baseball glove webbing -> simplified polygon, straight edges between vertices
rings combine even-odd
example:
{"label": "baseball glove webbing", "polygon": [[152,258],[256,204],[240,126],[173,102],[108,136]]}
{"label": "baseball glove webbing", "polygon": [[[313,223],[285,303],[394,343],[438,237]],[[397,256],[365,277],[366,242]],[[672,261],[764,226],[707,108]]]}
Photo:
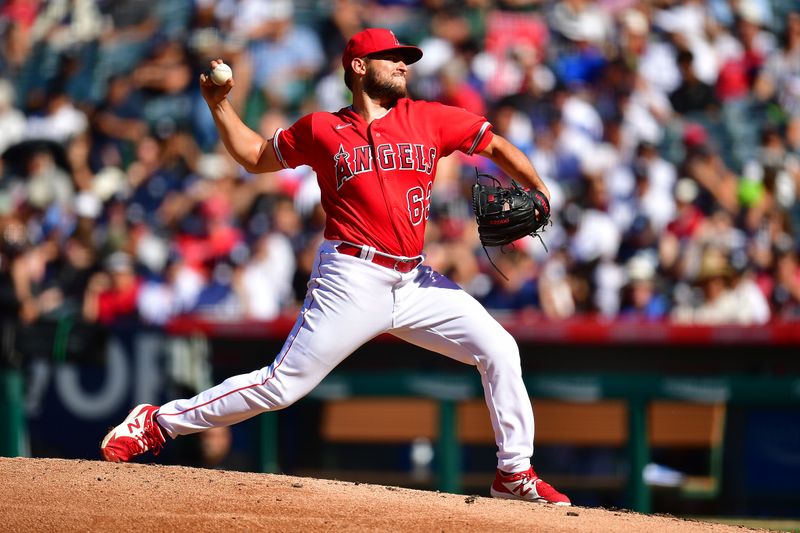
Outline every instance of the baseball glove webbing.
{"label": "baseball glove webbing", "polygon": [[[507,280],[506,276],[495,264],[486,250],[486,246],[505,246],[529,235],[538,237],[543,246],[547,248],[540,234],[550,222],[550,207],[548,199],[541,191],[525,189],[512,179],[512,187],[503,187],[500,181],[491,174],[479,173],[476,167],[476,183],[472,186],[473,204],[480,240],[487,257],[494,268]],[[494,185],[483,185],[480,178],[486,178],[492,181]]]}

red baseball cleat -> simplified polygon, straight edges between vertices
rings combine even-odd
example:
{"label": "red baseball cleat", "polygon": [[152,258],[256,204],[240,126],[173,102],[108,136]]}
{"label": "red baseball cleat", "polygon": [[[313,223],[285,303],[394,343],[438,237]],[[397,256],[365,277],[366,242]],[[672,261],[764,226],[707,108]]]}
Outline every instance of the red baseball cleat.
{"label": "red baseball cleat", "polygon": [[123,422],[111,430],[105,437],[100,446],[104,459],[111,462],[127,462],[132,458],[151,449],[156,456],[165,442],[165,438],[154,417],[160,407],[147,404],[142,404],[135,407]]}
{"label": "red baseball cleat", "polygon": [[498,469],[490,493],[493,498],[515,499],[535,502],[550,503],[561,506],[570,506],[571,502],[567,497],[539,478],[531,466],[527,471],[507,474]]}

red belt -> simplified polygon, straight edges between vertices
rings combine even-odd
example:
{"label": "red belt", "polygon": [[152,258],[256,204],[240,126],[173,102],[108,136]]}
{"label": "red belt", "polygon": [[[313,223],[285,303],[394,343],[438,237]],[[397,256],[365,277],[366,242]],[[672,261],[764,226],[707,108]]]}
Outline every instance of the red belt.
{"label": "red belt", "polygon": [[[396,259],[375,253],[371,262],[387,268],[390,268],[401,273],[407,273],[414,269],[422,262],[422,258]],[[360,257],[362,251],[361,247],[346,243],[342,243],[336,246],[336,250],[340,253],[356,257]]]}

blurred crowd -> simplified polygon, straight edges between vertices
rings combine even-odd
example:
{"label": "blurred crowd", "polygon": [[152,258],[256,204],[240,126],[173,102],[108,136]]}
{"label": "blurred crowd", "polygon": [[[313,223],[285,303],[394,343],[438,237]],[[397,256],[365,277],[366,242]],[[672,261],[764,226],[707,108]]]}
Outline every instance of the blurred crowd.
{"label": "blurred crowd", "polygon": [[495,129],[525,152],[551,189],[554,217],[542,240],[527,238],[504,250],[488,250],[503,275],[493,269],[477,239],[469,192],[478,170],[506,177],[486,159],[456,154],[440,162],[428,225],[426,261],[495,311],[533,310],[552,320],[587,314],[622,320],[672,320],[679,323],[756,324],[800,318],[800,0],[248,0],[6,0],[0,9],[0,313],[25,323],[69,317],[105,325],[139,321],[159,325],[188,312],[220,320],[269,320],[300,306],[324,224],[314,172],[307,167],[261,175],[249,175],[226,154],[198,88],[197,77],[217,57],[232,66],[236,84],[229,98],[248,125],[268,138],[303,114],[318,109],[333,111],[350,104],[339,57],[348,38],[363,27],[384,26],[424,50],[424,58],[410,69],[411,96],[462,107],[488,117]]}

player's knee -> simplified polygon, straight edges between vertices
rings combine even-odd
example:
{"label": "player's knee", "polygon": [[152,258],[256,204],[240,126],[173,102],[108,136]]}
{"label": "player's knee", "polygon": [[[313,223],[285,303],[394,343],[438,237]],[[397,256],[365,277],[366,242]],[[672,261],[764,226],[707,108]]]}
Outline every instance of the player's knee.
{"label": "player's knee", "polygon": [[514,338],[509,334],[503,330],[503,332],[492,339],[491,346],[486,355],[488,363],[496,367],[509,367],[518,368],[520,365],[520,354],[518,346]]}
{"label": "player's knee", "polygon": [[502,334],[498,335],[497,343],[499,348],[505,355],[513,360],[519,360],[519,348],[517,342],[511,334],[504,330],[503,330]]}
{"label": "player's knee", "polygon": [[292,383],[293,380],[281,372],[275,372],[270,368],[264,368],[259,375],[260,386],[255,388],[254,393],[258,396],[257,403],[262,406],[266,411],[279,410],[290,406],[304,396],[308,391],[304,388]]}
{"label": "player's knee", "polygon": [[257,401],[258,405],[261,406],[263,411],[271,411],[280,410],[289,407],[303,396],[293,391],[269,386],[266,385],[261,387],[257,391],[259,398]]}

